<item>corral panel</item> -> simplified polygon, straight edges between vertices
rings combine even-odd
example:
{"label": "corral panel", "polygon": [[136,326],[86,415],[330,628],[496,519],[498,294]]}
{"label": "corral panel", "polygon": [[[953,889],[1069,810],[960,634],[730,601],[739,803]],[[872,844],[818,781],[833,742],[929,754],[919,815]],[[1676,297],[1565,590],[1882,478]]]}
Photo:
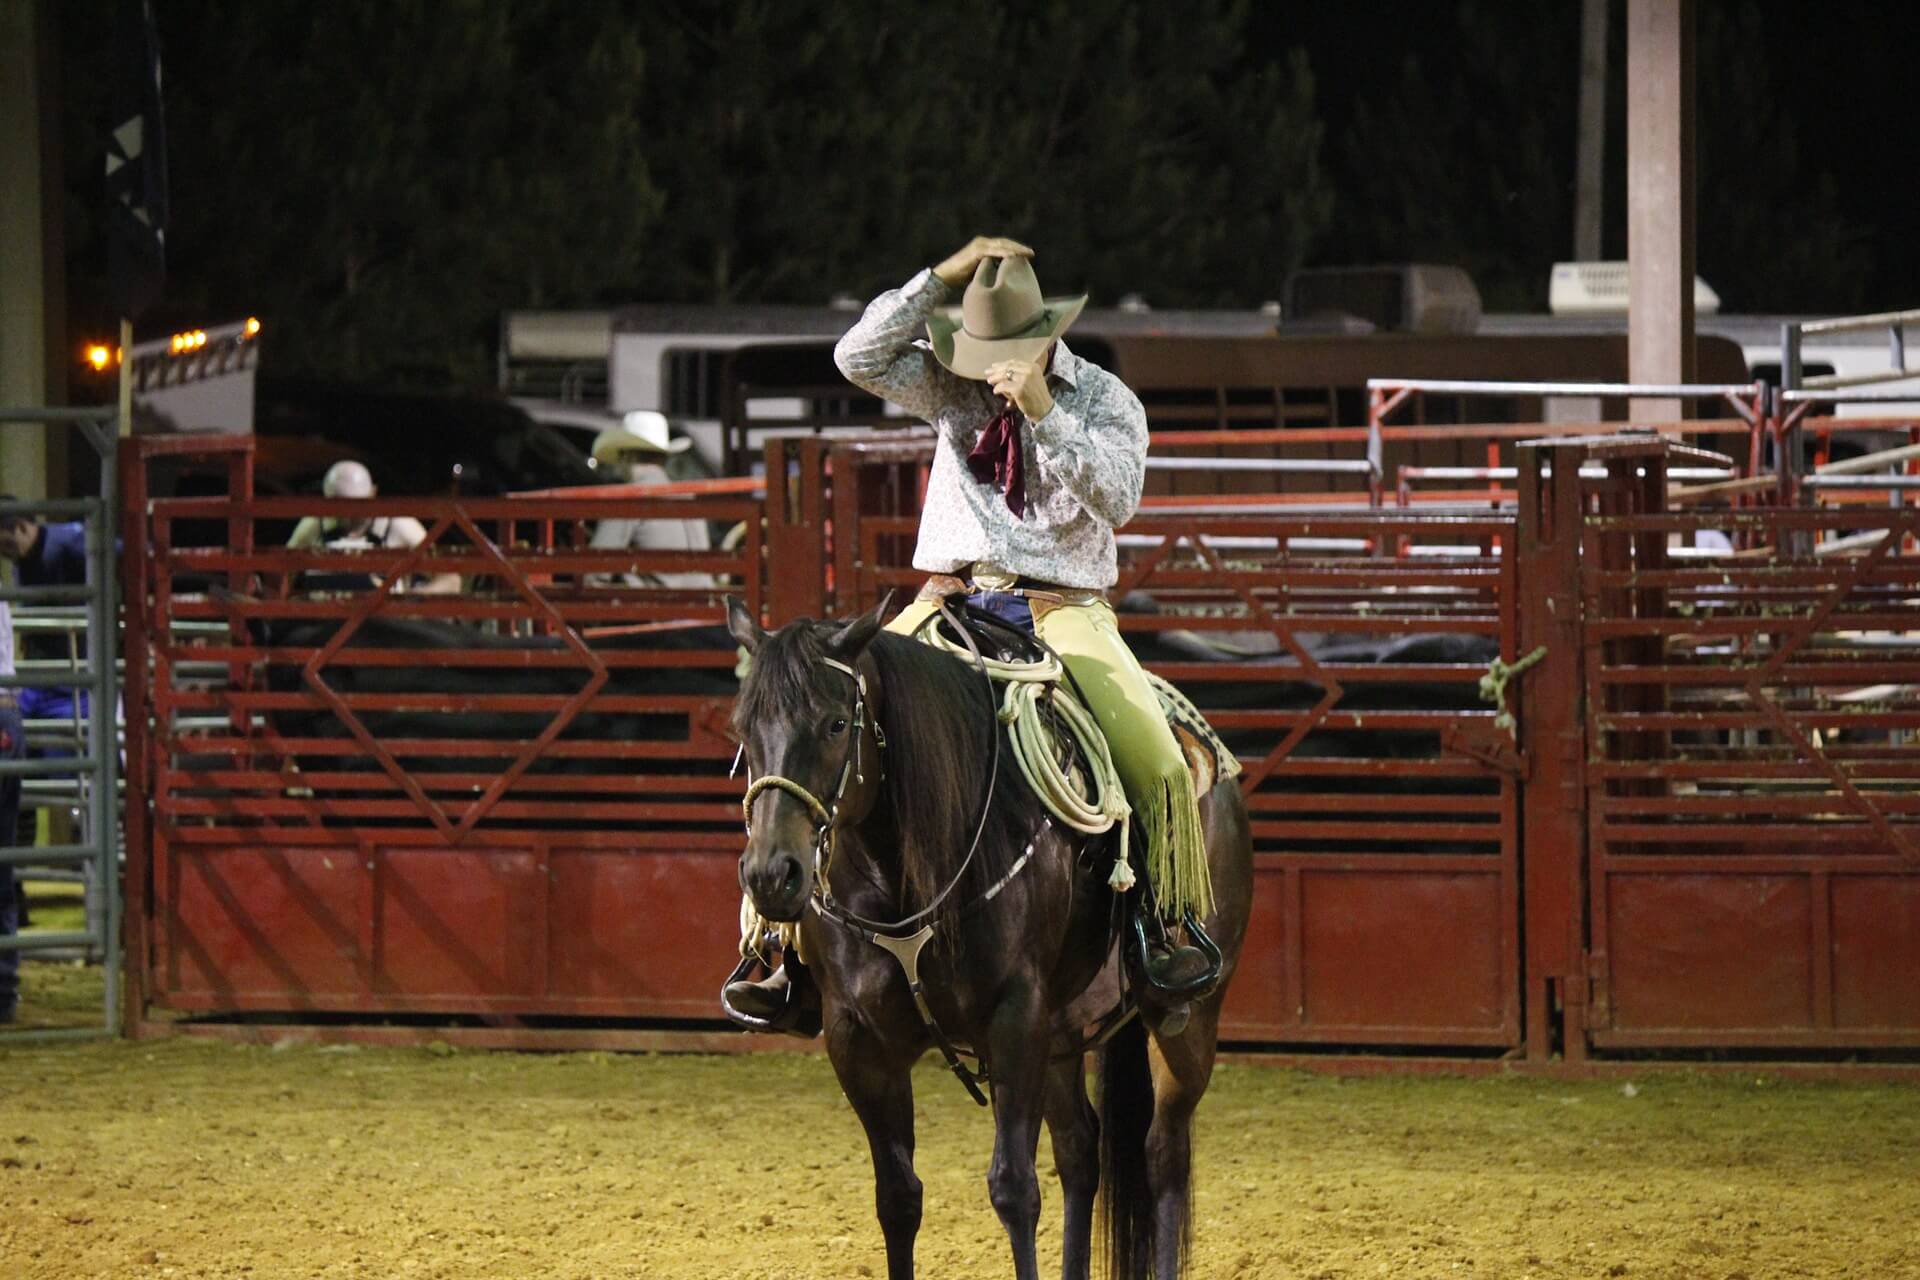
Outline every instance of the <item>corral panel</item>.
{"label": "corral panel", "polygon": [[382,849],[375,852],[374,991],[381,997],[399,995],[429,1007],[475,1001],[505,1002],[537,996],[535,950],[540,944],[527,908],[537,894],[539,868],[532,850],[464,849]]}
{"label": "corral panel", "polygon": [[1612,1026],[1618,1030],[1812,1027],[1814,1014],[1808,946],[1812,935],[1812,906],[1806,877],[1725,874],[1623,875],[1610,877],[1609,931]]}
{"label": "corral panel", "polygon": [[1837,1024],[1845,1027],[1884,1028],[1920,1026],[1920,875],[1835,877],[1832,884],[1834,1011]]}
{"label": "corral panel", "polygon": [[1907,506],[1672,510],[1658,457],[1616,458],[1587,494],[1578,573],[1583,657],[1590,1005],[1576,1004],[1569,1033],[1603,1049],[1746,1046],[1845,1049],[1920,1045],[1920,1000],[1913,995],[1920,954],[1920,826],[1913,794],[1920,788],[1920,692],[1915,635],[1920,633],[1920,513]]}
{"label": "corral panel", "polygon": [[1313,871],[1302,876],[1303,899],[1305,1022],[1323,1028],[1404,1028],[1412,1039],[1423,1033],[1445,1036],[1501,1031],[1511,1003],[1504,985],[1502,881],[1498,874]]}
{"label": "corral panel", "polygon": [[162,963],[169,987],[194,1007],[254,1007],[260,999],[283,999],[294,1009],[357,1001],[365,987],[364,923],[369,917],[369,879],[357,850],[346,848],[218,849],[177,851],[171,862],[172,882],[165,887],[161,920]]}
{"label": "corral panel", "polygon": [[720,982],[738,960],[736,852],[635,852],[555,848],[551,871],[549,995],[557,1000],[586,1002],[635,1016],[713,1018]]}

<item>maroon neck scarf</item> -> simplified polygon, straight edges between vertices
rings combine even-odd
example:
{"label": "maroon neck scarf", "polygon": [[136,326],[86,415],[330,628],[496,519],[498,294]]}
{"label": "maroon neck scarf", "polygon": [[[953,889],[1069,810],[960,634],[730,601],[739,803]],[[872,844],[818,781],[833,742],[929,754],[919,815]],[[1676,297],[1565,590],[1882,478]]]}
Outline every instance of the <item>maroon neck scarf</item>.
{"label": "maroon neck scarf", "polygon": [[[1001,489],[1007,506],[1016,519],[1024,518],[1025,496],[1021,424],[1022,416],[1013,404],[1003,401],[1003,406],[983,430],[977,442],[966,458],[966,466],[975,481]],[[1052,368],[1054,347],[1049,347],[1044,373]]]}

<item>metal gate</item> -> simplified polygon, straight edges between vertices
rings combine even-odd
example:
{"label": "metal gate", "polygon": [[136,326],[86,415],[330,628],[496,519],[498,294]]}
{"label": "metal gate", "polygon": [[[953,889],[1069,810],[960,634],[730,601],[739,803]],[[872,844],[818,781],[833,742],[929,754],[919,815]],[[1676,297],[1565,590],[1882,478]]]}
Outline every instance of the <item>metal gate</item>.
{"label": "metal gate", "polygon": [[[718,622],[722,585],[761,605],[759,503],[746,500],[495,499],[332,502],[251,497],[245,439],[222,445],[232,491],[215,498],[145,498],[143,485],[168,446],[152,445],[131,478],[129,536],[147,548],[129,594],[129,651],[148,655],[128,693],[141,712],[129,740],[141,856],[130,879],[138,1010],[152,1012],[471,1016],[496,1029],[542,1017],[706,1018],[733,952],[739,782],[727,774],[735,649]],[[588,549],[571,535],[582,522],[613,516],[746,523],[737,548],[710,552]],[[287,550],[286,529],[305,516],[417,516],[430,530],[420,549]],[[425,595],[404,585],[422,574],[461,574],[459,595]],[[708,587],[631,584],[633,575],[714,574]]]}
{"label": "metal gate", "polygon": [[72,840],[35,847],[14,846],[14,831],[0,832],[0,875],[31,867],[47,876],[77,880],[85,886],[88,907],[83,930],[35,931],[0,937],[0,950],[29,954],[84,955],[102,960],[105,986],[99,1023],[86,1028],[23,1028],[0,1033],[7,1039],[54,1039],[116,1033],[120,1025],[119,746],[116,723],[119,689],[115,663],[117,511],[111,497],[116,491],[116,410],[109,408],[0,410],[0,430],[26,424],[69,425],[81,432],[100,458],[100,483],[97,497],[0,503],[0,514],[82,523],[87,577],[83,583],[0,588],[0,599],[21,610],[16,620],[24,637],[48,629],[61,636],[61,658],[39,658],[28,644],[22,646],[18,674],[0,678],[0,691],[66,691],[69,712],[26,720],[26,745],[37,749],[31,758],[0,760],[0,775],[21,785],[28,805],[73,814],[77,835]]}
{"label": "metal gate", "polygon": [[[1554,845],[1551,828],[1584,847],[1584,876],[1553,885],[1583,936],[1559,938],[1558,970],[1567,983],[1567,1051],[1696,1047],[1861,1048],[1920,1045],[1920,743],[1920,692],[1915,635],[1920,629],[1920,513],[1911,508],[1667,510],[1664,447],[1618,443],[1535,449],[1523,514],[1546,529],[1534,570],[1558,582],[1557,669],[1572,676],[1582,705],[1551,710],[1584,757],[1545,779],[1540,823],[1529,826],[1529,879]],[[1603,460],[1608,476],[1579,493],[1575,462]],[[1688,555],[1707,536],[1732,543],[1733,554]]]}
{"label": "metal gate", "polygon": [[[1229,1040],[1308,1045],[1382,1045],[1510,1050],[1521,1046],[1519,765],[1512,730],[1478,691],[1491,666],[1518,662],[1518,594],[1512,516],[1275,509],[1268,494],[1151,497],[1121,533],[1120,626],[1150,667],[1182,687],[1247,764],[1242,780],[1255,833],[1256,896],[1250,933],[1221,1029]],[[887,589],[911,593],[923,576],[910,567],[923,470],[932,448],[927,441],[839,444],[825,458],[834,493],[835,608],[865,608]]]}

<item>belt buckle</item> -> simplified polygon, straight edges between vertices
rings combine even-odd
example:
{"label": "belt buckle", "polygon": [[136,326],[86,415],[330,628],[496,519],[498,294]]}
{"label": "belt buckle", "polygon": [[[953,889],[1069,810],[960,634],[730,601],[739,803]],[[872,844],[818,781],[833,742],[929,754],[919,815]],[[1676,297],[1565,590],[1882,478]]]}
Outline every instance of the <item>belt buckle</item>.
{"label": "belt buckle", "polygon": [[1006,592],[1014,590],[1018,586],[1019,576],[989,562],[976,562],[970,569],[971,582],[976,588],[991,592]]}

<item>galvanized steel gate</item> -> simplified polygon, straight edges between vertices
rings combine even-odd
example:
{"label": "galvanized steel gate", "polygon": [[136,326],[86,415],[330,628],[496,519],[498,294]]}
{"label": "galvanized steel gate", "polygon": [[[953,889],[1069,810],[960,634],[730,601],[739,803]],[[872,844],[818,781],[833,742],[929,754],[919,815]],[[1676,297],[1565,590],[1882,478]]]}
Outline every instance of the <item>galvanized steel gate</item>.
{"label": "galvanized steel gate", "polygon": [[33,867],[45,875],[76,878],[86,885],[87,909],[84,930],[30,931],[0,938],[0,949],[28,954],[76,954],[100,958],[106,978],[99,1022],[89,1027],[52,1028],[26,1027],[0,1032],[7,1039],[60,1039],[115,1033],[120,1028],[121,920],[119,749],[116,721],[119,687],[115,656],[117,510],[115,506],[117,452],[116,415],[112,408],[0,409],[0,430],[28,424],[67,425],[80,432],[100,457],[99,494],[87,498],[5,502],[0,514],[80,522],[84,527],[85,582],[0,588],[0,599],[35,612],[68,640],[66,661],[38,659],[23,645],[17,673],[0,678],[0,690],[69,690],[73,711],[58,719],[36,719],[26,722],[27,745],[37,748],[34,757],[0,761],[0,775],[24,784],[29,802],[41,808],[70,811],[78,821],[75,840],[36,847],[14,845],[14,831],[0,832],[0,873]]}

